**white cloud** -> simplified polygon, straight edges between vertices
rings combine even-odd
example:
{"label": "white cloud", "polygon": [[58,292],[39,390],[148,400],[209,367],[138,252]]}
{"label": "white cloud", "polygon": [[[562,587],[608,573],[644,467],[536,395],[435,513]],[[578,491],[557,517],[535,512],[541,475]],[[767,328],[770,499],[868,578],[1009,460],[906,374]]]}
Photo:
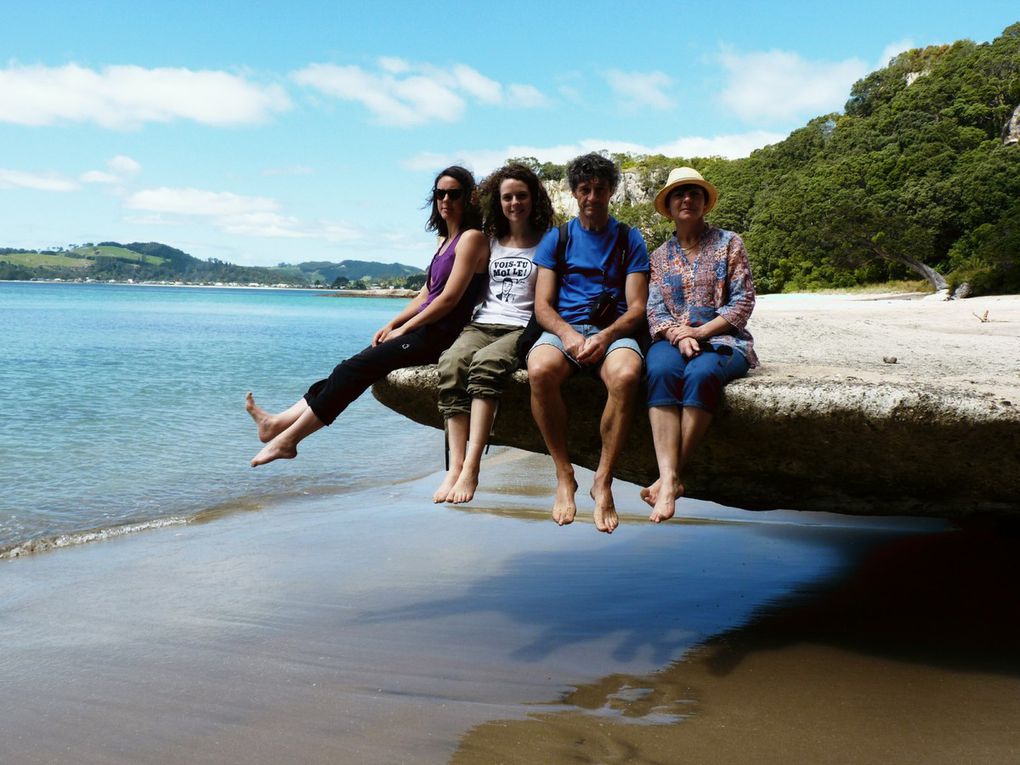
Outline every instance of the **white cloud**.
{"label": "white cloud", "polygon": [[605,73],[606,80],[614,92],[628,108],[649,108],[663,110],[672,108],[676,102],[667,92],[672,84],[671,78],[662,72],[628,72],[612,69]]}
{"label": "white cloud", "polygon": [[719,57],[729,81],[721,93],[721,101],[744,120],[760,122],[764,120],[782,121],[808,118],[841,109],[854,82],[867,74],[869,67],[862,59],[854,58],[836,62],[808,60],[795,53],[782,51],[739,53],[725,47]]}
{"label": "white cloud", "polygon": [[72,63],[61,67],[12,65],[0,70],[0,122],[38,126],[67,122],[90,122],[109,128],[121,129],[134,128],[148,122],[167,122],[184,119],[215,126],[246,124],[264,121],[273,113],[288,109],[291,101],[279,85],[259,85],[239,76],[222,71],[175,68],[146,69],[138,66],[111,66],[96,71]]}
{"label": "white cloud", "polygon": [[537,108],[549,105],[549,99],[537,88],[533,86],[524,84],[511,84],[506,89],[506,104],[511,107],[516,108]]}
{"label": "white cloud", "polygon": [[422,152],[404,161],[403,166],[412,171],[434,171],[450,164],[459,163],[471,169],[480,176],[487,174],[512,157],[534,157],[543,162],[565,163],[574,157],[587,152],[603,150],[640,154],[659,154],[683,158],[715,156],[730,158],[746,157],[754,150],[783,140],[788,134],[766,131],[753,131],[745,133],[706,137],[686,136],[659,145],[645,145],[629,142],[598,139],[585,139],[576,143],[550,146],[513,145],[500,149],[465,150],[453,153]]}
{"label": "white cloud", "polygon": [[453,121],[461,116],[465,105],[463,99],[446,86],[423,77],[411,77],[400,79],[389,73],[381,74],[370,73],[356,66],[338,66],[330,64],[313,64],[293,74],[296,83],[336,98],[359,102],[371,111],[381,123],[402,126],[411,126],[434,120]]}
{"label": "white cloud", "polygon": [[717,156],[731,159],[749,156],[752,151],[784,140],[789,134],[760,130],[743,133],[704,137],[691,136],[679,138],[673,141],[656,147],[654,153],[660,153],[666,156],[685,157],[700,157]]}
{"label": "white cloud", "polygon": [[109,168],[114,172],[122,176],[132,176],[137,174],[141,171],[142,165],[135,160],[125,155],[117,155],[111,159],[108,163]]}
{"label": "white cloud", "polygon": [[452,70],[452,74],[457,84],[460,88],[484,103],[493,104],[499,104],[503,98],[503,86],[498,82],[486,77],[474,69],[465,65],[455,65]]}
{"label": "white cloud", "polygon": [[259,212],[271,212],[278,209],[277,201],[263,197],[246,197],[227,192],[214,192],[191,188],[175,188],[161,187],[139,191],[127,197],[125,204],[128,208],[160,213],[201,216],[217,216],[240,215]]}
{"label": "white cloud", "polygon": [[910,38],[897,41],[886,45],[881,54],[877,63],[877,68],[883,68],[889,65],[891,60],[901,53],[917,47]]}
{"label": "white cloud", "polygon": [[394,74],[398,74],[406,72],[411,69],[411,65],[404,59],[396,57],[380,57],[378,61],[380,68],[389,73]]}
{"label": "white cloud", "polygon": [[546,99],[538,89],[530,85],[512,84],[506,86],[461,63],[446,69],[429,65],[416,65],[397,58],[381,58],[378,63],[378,70],[371,71],[359,66],[340,66],[332,64],[312,64],[290,75],[298,84],[335,98],[360,103],[370,111],[379,123],[407,127],[438,121],[452,122],[461,118],[469,101],[515,108],[528,108],[545,105]]}
{"label": "white cloud", "polygon": [[56,192],[68,192],[76,190],[78,186],[74,181],[52,173],[32,173],[21,171],[4,169],[0,168],[0,189],[8,189],[15,188]]}
{"label": "white cloud", "polygon": [[368,236],[362,229],[331,221],[305,222],[299,218],[281,213],[277,200],[265,197],[244,196],[226,192],[215,192],[192,188],[171,188],[163,187],[138,191],[127,198],[124,204],[129,209],[144,211],[152,222],[167,224],[190,218],[206,221],[225,233],[242,236],[268,238],[317,239],[329,242],[352,242],[364,239]]}
{"label": "white cloud", "polygon": [[227,233],[246,236],[280,238],[308,238],[310,234],[300,229],[300,220],[290,216],[285,216],[272,212],[256,212],[240,213],[219,217],[215,222],[220,229]]}
{"label": "white cloud", "polygon": [[94,170],[83,173],[80,177],[81,182],[93,184],[116,185],[121,185],[141,171],[141,165],[133,159],[124,155],[117,155],[107,162],[107,170]]}

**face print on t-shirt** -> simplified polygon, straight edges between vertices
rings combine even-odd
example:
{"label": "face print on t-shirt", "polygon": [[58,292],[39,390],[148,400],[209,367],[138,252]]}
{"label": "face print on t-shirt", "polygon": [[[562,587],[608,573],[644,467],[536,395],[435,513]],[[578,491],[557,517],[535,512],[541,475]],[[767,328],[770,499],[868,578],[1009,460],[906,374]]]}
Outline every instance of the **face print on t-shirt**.
{"label": "face print on t-shirt", "polygon": [[534,265],[530,259],[518,256],[508,256],[489,261],[490,278],[494,284],[501,282],[502,286],[498,296],[501,301],[509,303],[515,303],[515,296],[522,291],[522,285],[527,282],[533,271]]}

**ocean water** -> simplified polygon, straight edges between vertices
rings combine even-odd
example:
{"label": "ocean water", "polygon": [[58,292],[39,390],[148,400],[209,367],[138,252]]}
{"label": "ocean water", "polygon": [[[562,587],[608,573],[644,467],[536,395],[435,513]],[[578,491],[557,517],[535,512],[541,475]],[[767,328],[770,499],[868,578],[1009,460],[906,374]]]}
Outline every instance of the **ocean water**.
{"label": "ocean water", "polygon": [[310,383],[327,375],[337,362],[365,346],[375,330],[403,306],[395,299],[335,298],[307,290],[261,290],[0,282],[0,557],[13,557],[25,551],[81,542],[146,527],[185,522],[213,513],[270,507],[274,498],[298,494],[344,492],[428,473],[443,467],[442,435],[386,410],[368,392],[333,425],[303,442],[299,458],[253,469],[247,463],[261,446],[243,404],[248,389],[267,410],[283,409],[298,399]]}

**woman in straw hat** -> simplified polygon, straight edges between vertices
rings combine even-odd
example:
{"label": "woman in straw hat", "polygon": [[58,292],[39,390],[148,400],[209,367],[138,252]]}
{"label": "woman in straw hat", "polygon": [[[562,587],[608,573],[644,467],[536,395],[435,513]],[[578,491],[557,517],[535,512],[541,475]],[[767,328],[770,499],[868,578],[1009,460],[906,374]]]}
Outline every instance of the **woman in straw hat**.
{"label": "woman in straw hat", "polygon": [[646,357],[649,413],[660,479],[640,493],[653,508],[649,520],[658,523],[674,516],[676,500],[684,494],[681,473],[708,428],[726,382],[740,377],[757,364],[752,338],[745,328],[756,301],[746,249],[739,235],[705,223],[704,216],[717,204],[718,190],[691,167],[674,168],[654,201],[657,211],[674,222],[676,233],[651,254],[651,278],[647,314],[653,342]]}

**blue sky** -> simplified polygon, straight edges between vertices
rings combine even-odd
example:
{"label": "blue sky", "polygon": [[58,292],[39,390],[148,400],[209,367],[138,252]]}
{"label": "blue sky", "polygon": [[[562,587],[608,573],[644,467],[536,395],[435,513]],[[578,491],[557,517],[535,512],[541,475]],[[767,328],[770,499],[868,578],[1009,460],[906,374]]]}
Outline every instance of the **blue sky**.
{"label": "blue sky", "polygon": [[782,138],[815,115],[841,110],[853,82],[904,49],[967,38],[986,43],[1020,18],[1015,1],[897,3],[862,0],[853,3],[521,2],[503,4],[363,2],[66,2],[0,0],[4,60],[0,60],[0,246],[35,248],[108,240],[164,242],[200,257],[253,265],[347,258],[426,265],[433,246],[421,209],[436,171],[456,161],[483,175],[511,155],[559,162],[591,149],[737,157]]}

